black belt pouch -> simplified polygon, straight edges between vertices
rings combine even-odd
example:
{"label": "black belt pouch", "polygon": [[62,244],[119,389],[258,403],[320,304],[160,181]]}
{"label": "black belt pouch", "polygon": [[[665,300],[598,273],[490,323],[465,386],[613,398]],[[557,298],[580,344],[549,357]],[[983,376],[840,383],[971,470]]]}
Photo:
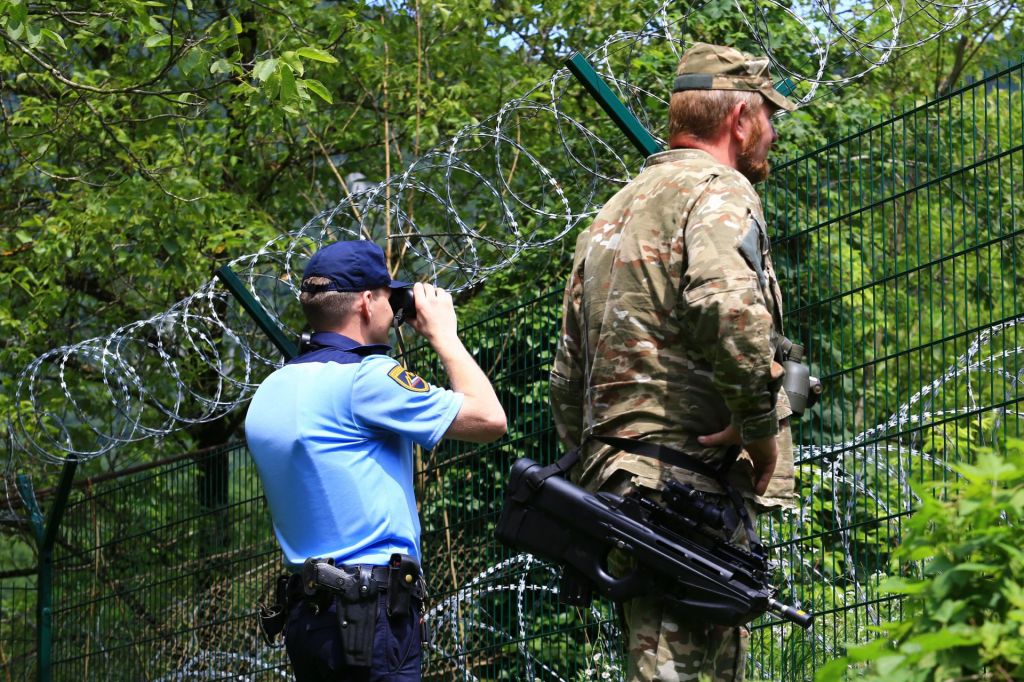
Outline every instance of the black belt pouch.
{"label": "black belt pouch", "polygon": [[[341,641],[346,665],[367,667],[371,665],[373,656],[373,643],[376,626],[379,596],[377,590],[369,590],[369,593],[360,594],[356,584],[352,584],[344,593],[336,596],[336,607]],[[369,582],[367,574],[359,582],[366,586]]]}

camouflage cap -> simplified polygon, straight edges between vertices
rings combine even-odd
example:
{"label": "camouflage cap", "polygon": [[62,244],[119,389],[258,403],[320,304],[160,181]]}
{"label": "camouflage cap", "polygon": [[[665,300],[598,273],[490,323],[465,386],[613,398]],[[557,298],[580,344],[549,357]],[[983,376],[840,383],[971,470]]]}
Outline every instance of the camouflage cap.
{"label": "camouflage cap", "polygon": [[690,90],[739,90],[759,92],[775,106],[788,111],[795,111],[797,105],[774,88],[768,70],[770,60],[766,57],[755,57],[730,47],[695,42],[684,54],[679,63],[672,93]]}

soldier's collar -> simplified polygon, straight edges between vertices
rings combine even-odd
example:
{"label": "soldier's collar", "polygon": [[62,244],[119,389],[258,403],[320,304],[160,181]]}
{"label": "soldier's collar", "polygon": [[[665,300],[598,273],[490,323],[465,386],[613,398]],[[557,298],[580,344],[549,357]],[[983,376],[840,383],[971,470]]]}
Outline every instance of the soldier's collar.
{"label": "soldier's collar", "polygon": [[656,153],[648,157],[645,163],[645,167],[651,166],[662,163],[668,163],[686,160],[703,160],[717,165],[719,162],[709,153],[703,150],[694,148],[675,148]]}

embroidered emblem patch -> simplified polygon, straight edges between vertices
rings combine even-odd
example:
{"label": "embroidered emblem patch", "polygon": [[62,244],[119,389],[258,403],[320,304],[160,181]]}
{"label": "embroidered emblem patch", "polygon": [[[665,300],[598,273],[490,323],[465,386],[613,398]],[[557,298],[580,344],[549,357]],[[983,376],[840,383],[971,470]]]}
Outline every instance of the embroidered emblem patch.
{"label": "embroidered emblem patch", "polygon": [[405,389],[415,392],[428,392],[429,386],[422,378],[400,365],[397,365],[388,372],[388,376]]}

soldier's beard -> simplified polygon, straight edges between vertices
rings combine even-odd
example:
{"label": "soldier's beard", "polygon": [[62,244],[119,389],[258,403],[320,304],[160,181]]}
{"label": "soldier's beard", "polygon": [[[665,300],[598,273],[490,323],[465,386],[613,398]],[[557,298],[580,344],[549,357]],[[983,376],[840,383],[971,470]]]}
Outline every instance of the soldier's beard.
{"label": "soldier's beard", "polygon": [[741,149],[737,158],[737,169],[753,184],[763,181],[769,176],[771,167],[767,157],[767,152],[762,154],[759,150],[766,131],[765,127],[759,118],[754,118],[754,133],[747,140]]}

